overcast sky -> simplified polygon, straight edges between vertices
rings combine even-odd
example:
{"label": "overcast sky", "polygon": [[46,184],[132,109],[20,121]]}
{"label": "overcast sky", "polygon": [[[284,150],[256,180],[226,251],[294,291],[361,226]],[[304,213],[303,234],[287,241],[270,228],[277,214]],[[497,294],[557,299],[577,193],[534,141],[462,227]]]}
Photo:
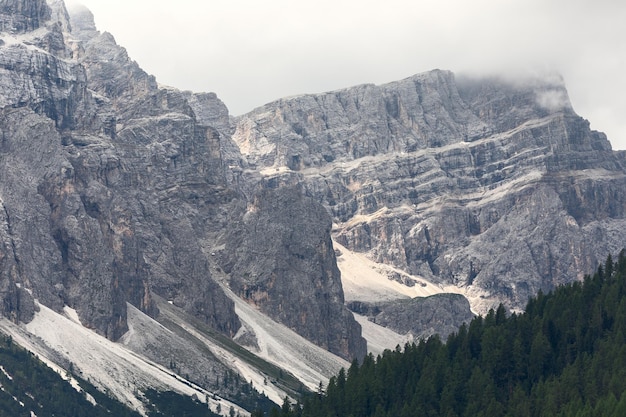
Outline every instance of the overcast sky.
{"label": "overcast sky", "polygon": [[614,0],[337,0],[79,0],[93,12],[99,30],[110,32],[138,63],[161,83],[193,91],[215,91],[234,116],[284,96],[328,91],[364,83],[386,83],[436,68],[452,70],[456,73],[484,73],[555,70],[563,74],[575,111],[591,122],[592,128],[606,133],[615,149],[626,149],[626,1]]}

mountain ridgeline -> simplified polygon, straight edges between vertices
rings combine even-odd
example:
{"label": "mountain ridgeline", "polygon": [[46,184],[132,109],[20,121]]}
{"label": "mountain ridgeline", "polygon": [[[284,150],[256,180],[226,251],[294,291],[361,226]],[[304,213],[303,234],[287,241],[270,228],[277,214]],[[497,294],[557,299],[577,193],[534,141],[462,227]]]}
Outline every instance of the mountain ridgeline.
{"label": "mountain ridgeline", "polygon": [[[250,408],[241,398],[243,390],[259,401],[298,393],[330,377],[351,360],[365,358],[364,370],[374,361],[365,355],[382,341],[450,333],[474,316],[502,303],[507,311],[523,311],[529,297],[584,278],[607,255],[626,247],[626,153],[613,151],[605,135],[595,131],[571,108],[563,80],[557,76],[511,80],[503,78],[468,78],[438,69],[384,85],[363,85],[332,92],[281,99],[234,118],[215,93],[194,93],[160,85],[134,62],[111,34],[98,32],[91,12],[79,6],[68,12],[62,0],[0,0],[0,328],[60,366],[73,366],[75,372],[147,415],[142,396],[153,388],[199,394],[212,406]],[[485,335],[502,313],[474,322]],[[80,356],[86,347],[110,349],[100,357]],[[344,293],[346,272],[354,272],[349,300]],[[441,349],[436,338],[411,350]]]}
{"label": "mountain ridgeline", "polygon": [[303,405],[285,406],[273,415],[284,417],[347,416],[377,417],[434,416],[521,416],[581,417],[586,416],[618,417],[626,413],[626,260],[623,251],[616,262],[609,257],[593,276],[586,276],[583,281],[565,285],[548,294],[541,293],[530,300],[524,313],[507,316],[503,307],[491,311],[484,317],[477,317],[443,342],[437,336],[393,351],[389,350],[375,358],[370,354],[361,365],[357,362],[331,379],[324,392],[305,398]]}

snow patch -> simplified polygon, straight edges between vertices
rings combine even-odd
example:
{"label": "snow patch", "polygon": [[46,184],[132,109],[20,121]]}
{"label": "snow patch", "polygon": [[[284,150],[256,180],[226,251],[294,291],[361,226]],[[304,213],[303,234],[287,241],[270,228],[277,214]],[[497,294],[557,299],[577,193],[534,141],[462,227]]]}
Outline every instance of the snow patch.
{"label": "snow patch", "polygon": [[[263,393],[271,400],[280,405],[287,394],[287,393],[269,382],[266,376],[251,365],[237,356],[228,349],[224,348],[210,340],[192,326],[179,317],[175,310],[171,309],[166,305],[159,305],[160,314],[173,322],[189,334],[205,345],[223,363],[235,371],[254,387],[258,391]],[[224,404],[222,404],[222,410],[224,410]]]}
{"label": "snow patch", "polygon": [[362,315],[354,314],[355,319],[362,326],[362,335],[367,341],[367,346],[368,352],[376,356],[383,353],[386,349],[393,350],[398,346],[403,347],[407,343],[413,342],[414,340],[413,336],[409,334],[403,335],[397,333],[387,328],[381,326],[368,320],[368,318]]}
{"label": "snow patch", "polygon": [[[253,353],[261,358],[287,371],[299,380],[303,385],[312,390],[316,390],[320,382],[324,384],[342,368],[347,368],[349,363],[337,356],[317,346],[285,326],[272,320],[237,296],[226,286],[222,284],[222,290],[235,302],[235,311],[247,331],[254,333],[259,349]],[[269,398],[280,405],[287,394],[268,380],[267,376],[229,351],[209,341],[193,328],[176,317],[165,305],[161,310],[161,314],[166,314],[169,319],[173,320],[186,331],[206,344],[216,356],[233,368],[259,391],[263,392]]]}
{"label": "snow patch", "polygon": [[67,306],[64,306],[63,311],[65,316],[73,322],[77,324],[82,325],[77,312],[76,310],[71,308]]}
{"label": "snow patch", "polygon": [[[334,240],[332,245],[342,253],[337,258],[337,264],[340,270],[345,299],[348,302],[352,301],[375,302],[388,301],[406,298],[426,297],[444,292],[444,290],[420,277],[408,275],[404,272],[392,267],[372,261],[362,254],[351,251]],[[388,278],[382,271],[400,273],[415,281],[415,285],[410,287]]]}
{"label": "snow patch", "polygon": [[349,366],[348,362],[310,342],[287,327],[272,320],[238,297],[229,290],[225,289],[230,297],[235,303],[235,310],[241,321],[255,333],[259,349],[256,354],[269,362],[273,363],[291,373],[310,389],[314,390],[318,388],[320,382],[326,383],[330,377],[334,375],[341,369]]}
{"label": "snow patch", "polygon": [[13,377],[6,371],[4,367],[0,365],[0,371],[2,371],[2,372],[8,379],[12,381],[13,379]]}

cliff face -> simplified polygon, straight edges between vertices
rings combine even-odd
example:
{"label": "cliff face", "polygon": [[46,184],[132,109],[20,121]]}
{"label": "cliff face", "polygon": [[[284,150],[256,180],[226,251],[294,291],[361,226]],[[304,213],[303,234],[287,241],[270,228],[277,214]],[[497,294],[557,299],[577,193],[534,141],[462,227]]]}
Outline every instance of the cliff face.
{"label": "cliff face", "polygon": [[[2,100],[3,166],[2,196],[5,221],[5,276],[12,279],[5,287],[5,299],[23,300],[26,288],[43,303],[57,309],[67,305],[77,310],[82,323],[115,340],[126,331],[126,302],[154,316],[157,312],[151,299],[151,291],[157,291],[180,304],[227,334],[234,334],[239,325],[232,303],[212,280],[198,240],[193,225],[199,202],[206,204],[207,199],[229,200],[224,190],[216,131],[196,122],[181,93],[158,89],[153,78],[141,71],[114,42],[111,36],[96,32],[88,16],[76,20],[76,38],[64,31],[60,44],[50,50],[35,46],[52,33],[61,33],[62,23],[54,21],[43,22],[39,17],[51,18],[52,10],[43,2],[46,13],[24,1],[20,6],[7,4],[3,10],[15,9],[27,14],[25,20],[48,24],[47,29],[29,33],[30,26],[24,27],[26,41],[19,41],[6,33],[0,55],[3,90]],[[21,317],[29,314],[13,302],[4,305]],[[113,74],[125,81],[118,83]]]}
{"label": "cliff face", "polygon": [[[76,310],[82,324],[116,341],[128,330],[127,302],[154,318],[160,314],[152,297],[155,293],[226,335],[234,337],[241,325],[232,301],[216,281],[214,252],[228,241],[225,232],[242,219],[232,215],[247,204],[244,190],[259,189],[255,202],[262,205],[274,196],[263,192],[253,182],[241,184],[241,170],[228,168],[243,163],[237,147],[230,139],[231,127],[227,108],[215,94],[195,94],[162,87],[131,60],[110,34],[97,32],[90,11],[78,8],[70,19],[62,1],[0,1],[0,127],[1,135],[0,182],[0,292],[4,315],[18,321],[30,321],[36,309],[35,299],[59,312],[66,305]],[[295,280],[312,292],[312,311],[328,326],[315,331],[310,320],[298,327],[286,313],[274,318],[348,359],[365,354],[365,346],[356,322],[343,304],[341,286],[330,243],[330,221],[321,207],[306,201],[301,217],[319,211],[321,228],[311,244],[304,232],[299,237],[304,245],[311,245],[324,263],[323,272],[311,261]],[[242,237],[258,250],[271,253],[272,240],[254,241],[247,229]],[[236,259],[237,268],[254,268],[255,257]],[[285,292],[272,292],[267,304],[284,303]],[[274,253],[288,264],[300,254],[294,252]],[[269,234],[281,222],[263,218]],[[333,307],[325,309],[326,296]],[[342,318],[335,324],[331,314]]]}
{"label": "cliff face", "polygon": [[452,73],[437,70],[383,86],[366,85],[329,93],[278,100],[237,119],[234,138],[248,162],[266,175],[266,180],[281,184],[302,183],[309,195],[326,206],[335,221],[334,238],[346,248],[367,254],[369,258],[443,285],[454,284],[473,300],[475,310],[482,312],[501,301],[513,309],[523,308],[529,295],[580,277],[581,271],[591,271],[609,253],[615,253],[626,245],[626,239],[617,230],[624,230],[625,176],[623,154],[612,151],[605,135],[590,130],[588,122],[574,114],[561,79],[553,77],[542,80],[457,79]]}
{"label": "cliff face", "polygon": [[416,338],[427,338],[436,334],[444,340],[452,333],[457,332],[463,323],[467,324],[473,319],[468,300],[460,294],[439,294],[427,297],[418,297],[406,300],[398,300],[391,302],[371,303],[355,302],[349,303],[350,308],[357,313],[366,316],[370,321],[393,330],[400,334],[410,334]]}
{"label": "cliff face", "polygon": [[239,212],[228,234],[223,257],[224,269],[230,276],[230,287],[239,296],[257,306],[267,315],[288,326],[316,344],[344,358],[363,358],[367,352],[365,340],[361,336],[361,329],[345,306],[340,276],[330,236],[331,219],[322,206],[309,198],[303,196],[299,187],[282,187],[275,189],[262,189],[248,204],[242,217]]}
{"label": "cliff face", "polygon": [[2,0],[0,3],[0,28],[3,32],[20,33],[34,30],[44,25],[47,20],[51,17],[51,10],[48,6],[46,0]]}
{"label": "cliff face", "polygon": [[[387,267],[407,286],[417,277],[465,294],[479,313],[501,301],[513,309],[523,308],[528,295],[580,277],[580,271],[592,271],[605,256],[626,246],[626,178],[624,154],[613,152],[605,135],[590,130],[588,123],[573,112],[561,79],[533,80],[461,79],[439,69],[382,86],[365,85],[334,92],[278,100],[232,121],[224,104],[213,93],[195,94],[161,86],[133,62],[110,34],[97,32],[90,12],[78,9],[70,18],[61,1],[0,0],[0,293],[3,314],[16,321],[30,321],[37,309],[35,299],[59,312],[65,305],[77,310],[81,323],[116,341],[128,330],[127,303],[156,318],[155,294],[231,337],[243,326],[223,285],[270,317],[347,360],[365,353],[361,330],[346,307],[331,238]],[[423,335],[436,324],[447,328],[470,316],[466,304],[457,298],[435,297],[426,302],[385,307],[386,315],[373,317],[378,322],[406,332],[391,316],[434,317],[410,332]],[[450,305],[455,314],[449,319],[433,313]]]}

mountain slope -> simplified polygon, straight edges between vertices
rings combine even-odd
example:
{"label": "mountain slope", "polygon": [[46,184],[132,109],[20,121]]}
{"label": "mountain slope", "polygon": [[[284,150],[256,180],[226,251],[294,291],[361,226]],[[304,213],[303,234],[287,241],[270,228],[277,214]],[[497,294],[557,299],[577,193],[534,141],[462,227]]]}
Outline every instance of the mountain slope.
{"label": "mountain slope", "polygon": [[[224,233],[248,202],[243,186],[239,189],[227,164],[238,152],[230,140],[228,110],[214,94],[194,94],[160,86],[134,62],[109,34],[97,32],[90,12],[80,8],[70,18],[62,1],[0,1],[2,29],[0,33],[0,130],[2,134],[0,165],[0,297],[2,301],[2,328],[57,369],[72,367],[90,377],[98,387],[145,414],[138,389],[168,389],[203,399],[210,395],[214,409],[223,402],[222,413],[228,413],[233,400],[241,413],[255,408],[264,390],[277,402],[308,387],[315,387],[346,363],[342,360],[365,355],[365,344],[358,325],[343,303],[338,275],[325,271],[330,279],[309,287],[309,296],[344,316],[343,322],[315,331],[315,337],[336,354],[325,352],[296,334],[313,337],[312,327],[293,326],[290,317],[274,317],[291,325],[289,330],[268,318],[268,325],[280,327],[282,336],[299,342],[300,350],[292,351],[300,381],[281,368],[280,351],[265,355],[272,363],[237,345],[232,339],[247,332],[248,340],[269,343],[254,322],[244,322],[238,317],[233,294],[221,286],[227,281],[214,255],[226,245]],[[334,263],[328,228],[312,246]],[[299,276],[303,286],[314,276],[304,273]],[[275,244],[267,239],[258,245],[262,250]],[[263,199],[262,186],[249,197]],[[313,359],[326,356],[323,367]]]}
{"label": "mountain slope", "polygon": [[475,311],[484,312],[501,301],[514,310],[523,308],[529,296],[577,278],[605,256],[624,247],[624,214],[625,154],[612,151],[606,135],[590,130],[588,122],[574,114],[561,78],[516,80],[458,78],[449,72],[437,70],[381,86],[367,85],[322,94],[294,97],[270,103],[236,119],[234,138],[251,167],[255,167],[267,181],[279,184],[301,183],[312,197],[322,202],[334,218],[333,238],[349,250],[365,254],[372,260],[398,269],[409,277],[420,278],[444,286],[453,285],[468,296]]}
{"label": "mountain slope", "polygon": [[31,355],[24,349],[18,347],[10,338],[3,337],[0,346],[0,387],[0,417],[36,415],[41,416],[66,415],[70,413],[75,416],[106,416],[112,413],[119,416],[128,416],[137,417],[141,415],[112,400],[105,400],[106,397],[97,395],[99,402],[90,394],[96,390],[85,381],[79,381],[68,374],[63,378]]}
{"label": "mountain slope", "polygon": [[[212,95],[193,96],[173,89],[159,87],[154,78],[139,68],[109,34],[97,32],[90,12],[80,9],[70,23],[62,2],[38,2],[36,7],[25,1],[20,7],[7,3],[5,11],[21,10],[40,26],[4,32],[1,54],[4,87],[3,128],[4,133],[1,190],[4,226],[3,294],[5,314],[28,322],[33,316],[33,297],[58,312],[66,305],[76,310],[82,324],[115,341],[127,331],[127,302],[154,318],[158,315],[152,294],[165,298],[230,338],[236,334],[241,325],[234,311],[234,305],[212,276],[210,255],[218,246],[236,208],[246,204],[244,195],[230,184],[222,153],[229,154],[229,137],[219,131],[229,122],[226,107]],[[344,311],[351,344],[343,349],[330,342],[327,347],[348,359],[365,354],[365,342],[337,294],[341,288],[313,288],[331,294],[337,311]],[[328,340],[343,339],[344,328],[336,326],[320,336]],[[20,13],[4,15],[22,28]],[[37,11],[48,8],[42,21]]]}

